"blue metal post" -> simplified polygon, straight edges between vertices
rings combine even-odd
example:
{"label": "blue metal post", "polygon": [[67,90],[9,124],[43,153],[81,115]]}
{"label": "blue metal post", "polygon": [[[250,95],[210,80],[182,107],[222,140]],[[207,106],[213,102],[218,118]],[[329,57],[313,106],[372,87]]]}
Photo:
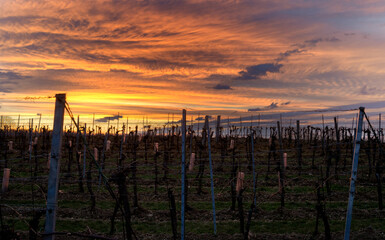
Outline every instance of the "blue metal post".
{"label": "blue metal post", "polygon": [[181,179],[181,192],[182,190],[181,197],[181,239],[184,240],[185,232],[185,173],[185,156],[186,136],[186,111],[187,110],[183,109],[182,114],[182,163],[181,170],[182,174]]}
{"label": "blue metal post", "polygon": [[361,137],[362,133],[362,127],[364,111],[365,107],[360,107],[359,110],[359,117],[357,123],[357,131],[355,132],[354,153],[353,158],[350,184],[349,197],[347,212],[346,217],[345,231],[344,236],[344,240],[349,240],[350,236],[350,232],[352,216],[353,204],[355,192],[355,185],[357,178],[357,171],[359,154]]}
{"label": "blue metal post", "polygon": [[212,202],[213,216],[214,234],[215,236],[217,232],[216,224],[216,220],[215,205],[215,198],[214,189],[213,174],[213,170],[211,152],[211,142],[210,137],[211,137],[209,124],[208,121],[208,116],[206,116],[205,121],[206,128],[208,140],[208,144],[209,162],[210,172],[211,188]]}
{"label": "blue metal post", "polygon": [[66,94],[57,94],[56,97],[54,121],[52,139],[50,165],[48,184],[47,199],[46,217],[45,230],[45,234],[51,234],[45,236],[43,240],[52,240],[55,238],[53,234],[55,231],[56,220],[57,202],[58,188],[59,180],[60,164],[61,152],[63,129],[64,117],[64,113],[66,98]]}

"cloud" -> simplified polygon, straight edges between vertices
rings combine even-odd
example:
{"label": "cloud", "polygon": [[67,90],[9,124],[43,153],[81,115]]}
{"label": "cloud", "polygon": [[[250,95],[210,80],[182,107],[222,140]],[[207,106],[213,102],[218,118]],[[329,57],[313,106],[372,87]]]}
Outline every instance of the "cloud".
{"label": "cloud", "polygon": [[13,92],[11,89],[7,88],[0,87],[0,92],[5,93],[9,93]]}
{"label": "cloud", "polygon": [[233,79],[237,76],[234,75],[226,74],[213,74],[209,75],[209,76],[205,78],[205,80],[214,81],[223,81]]}
{"label": "cloud", "polygon": [[168,58],[180,61],[188,61],[194,63],[220,63],[222,64],[227,62],[231,62],[231,60],[230,56],[224,53],[215,49],[210,49],[212,50],[180,50],[166,51],[162,52],[162,55],[169,57]]}
{"label": "cloud", "polygon": [[[194,120],[198,120],[197,121],[205,120],[205,117],[199,117]],[[212,119],[212,116],[210,115],[208,115],[208,119]]]}
{"label": "cloud", "polygon": [[135,65],[144,67],[150,69],[154,70],[161,69],[165,69],[186,68],[196,68],[197,66],[191,63],[185,62],[171,61],[164,59],[160,58],[138,57],[109,57],[103,56],[102,61],[102,62],[107,60],[107,62],[116,63]]}
{"label": "cloud", "polygon": [[[323,42],[337,42],[341,40],[333,36],[334,37],[320,38],[315,38],[307,40],[300,44],[293,45],[298,47],[293,49],[280,53],[278,58],[275,59],[276,63],[266,63],[255,65],[247,66],[245,70],[238,72],[238,76],[234,75],[224,74],[212,74],[207,77],[206,80],[215,80],[226,81],[230,82],[236,80],[253,80],[258,79],[259,81],[263,81],[262,77],[267,76],[268,73],[278,73],[284,65],[278,63],[289,57],[296,54],[300,54],[308,51],[307,48],[315,47],[318,43]],[[284,82],[280,80],[269,80],[262,83],[257,87],[265,88],[269,86],[275,88],[281,88],[281,85],[284,85],[288,87],[302,84],[290,83]],[[224,86],[231,86],[227,84],[223,86],[219,84],[213,88],[216,89],[229,89]]]}
{"label": "cloud", "polygon": [[9,71],[3,70],[0,69],[0,79],[1,83],[4,83],[4,80],[18,80],[26,78],[28,78],[27,76],[23,76],[19,73],[13,71]]}
{"label": "cloud", "polygon": [[111,69],[108,71],[112,72],[119,73],[126,73],[129,71],[122,69]]}
{"label": "cloud", "polygon": [[368,87],[368,85],[364,85],[359,91],[360,94],[365,95],[374,95],[376,94],[384,92],[380,89],[375,87]]}
{"label": "cloud", "polygon": [[213,87],[211,88],[218,90],[232,90],[232,89],[229,85],[223,84],[218,84]]}
{"label": "cloud", "polygon": [[287,58],[292,55],[297,54],[299,54],[307,51],[303,49],[300,49],[296,48],[298,49],[288,50],[285,52],[279,54],[280,56],[275,60],[278,62],[279,62]]}
{"label": "cloud", "polygon": [[262,108],[258,108],[248,109],[248,112],[262,111],[266,111],[271,110],[278,108],[278,103],[276,103],[272,102],[271,104]]}
{"label": "cloud", "polygon": [[176,121],[166,122],[163,124],[178,124],[182,122],[182,120],[180,120]]}
{"label": "cloud", "polygon": [[69,29],[70,30],[87,29],[90,24],[90,22],[86,19],[70,19],[69,21],[65,23],[65,27]]}
{"label": "cloud", "polygon": [[122,118],[122,116],[120,115],[113,115],[115,116],[106,117],[95,120],[96,122],[100,122],[107,123],[105,122],[116,120]]}
{"label": "cloud", "polygon": [[29,77],[30,79],[30,76],[25,76],[19,73],[14,71],[4,70],[0,69],[0,92],[5,93],[12,93],[18,84],[19,83],[28,80]]}
{"label": "cloud", "polygon": [[0,18],[0,26],[9,27],[11,26],[16,27],[28,27],[39,28],[39,30],[45,29],[46,32],[51,31],[66,31],[71,32],[76,31],[89,32],[90,28],[90,21],[82,16],[73,16],[69,19],[61,19],[56,16],[33,16],[27,15],[29,16],[11,16]]}
{"label": "cloud", "polygon": [[116,28],[111,31],[99,36],[99,37],[104,38],[139,38],[156,38],[167,37],[176,36],[182,34],[179,32],[174,32],[167,30],[157,30],[150,32],[146,32],[146,30],[142,27],[138,25],[131,24],[130,26],[125,26]]}
{"label": "cloud", "polygon": [[84,81],[84,78],[80,81],[78,80],[82,78],[82,75],[93,75],[100,74],[100,72],[87,71],[82,69],[49,69],[43,70],[26,71],[22,74],[16,71],[0,71],[0,87],[4,88],[7,92],[11,92],[40,91],[50,90],[55,91],[65,91],[79,89],[94,89],[95,86]]}
{"label": "cloud", "polygon": [[242,80],[247,80],[258,79],[262,77],[267,75],[267,73],[272,72],[270,73],[275,73],[279,72],[281,67],[283,66],[282,64],[266,63],[265,64],[261,64],[249,66],[244,70],[239,72],[239,77],[237,77],[237,79]]}
{"label": "cloud", "polygon": [[313,47],[317,46],[318,43],[323,42],[338,42],[341,40],[337,38],[333,36],[334,37],[321,38],[323,37],[317,38],[312,38],[314,39],[305,40],[303,43],[297,44],[294,45],[297,46],[301,48],[306,48]]}
{"label": "cloud", "polygon": [[276,103],[272,102],[270,105],[265,107],[266,110],[271,110],[277,108],[278,108],[278,103]]}
{"label": "cloud", "polygon": [[334,37],[326,38],[315,38],[308,40],[306,40],[302,43],[292,45],[297,47],[297,48],[285,51],[285,52],[280,53],[278,58],[275,59],[277,63],[282,61],[291,56],[291,55],[300,54],[308,51],[308,47],[309,48],[317,46],[318,43],[323,42],[338,42],[341,40],[337,38],[333,36]]}

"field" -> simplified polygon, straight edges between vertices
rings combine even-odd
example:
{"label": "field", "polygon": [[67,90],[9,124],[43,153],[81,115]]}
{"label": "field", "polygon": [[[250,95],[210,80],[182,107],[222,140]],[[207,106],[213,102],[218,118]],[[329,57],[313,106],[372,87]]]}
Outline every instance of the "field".
{"label": "field", "polygon": [[[264,126],[220,128],[210,130],[212,134],[208,142],[206,129],[197,130],[190,127],[186,134],[186,174],[185,239],[342,239],[344,234],[354,145],[354,129],[339,127],[337,121],[334,126],[322,128],[300,125],[296,128],[290,127]],[[105,134],[88,128],[85,135],[89,152],[85,155],[84,128],[79,132],[75,129],[66,129],[63,136],[56,230],[56,239],[136,239],[180,239],[181,227],[181,185],[182,134],[180,126],[173,125],[161,128],[146,128],[145,132],[117,130],[111,127]],[[34,129],[11,129],[4,126],[0,131],[1,169],[11,168],[9,187],[1,196],[1,239],[41,239],[44,232],[46,198],[49,168],[48,159],[51,145],[52,131],[46,128]],[[382,150],[385,146],[381,141],[376,141],[371,129],[364,129],[360,153],[352,219],[351,239],[385,239],[385,212],[382,207],[382,191],[385,180],[381,175],[383,160]],[[209,159],[211,154],[217,232],[214,236],[214,231]],[[255,189],[252,174],[255,173]],[[99,174],[98,165],[103,173]],[[208,145],[210,141],[210,155]]]}

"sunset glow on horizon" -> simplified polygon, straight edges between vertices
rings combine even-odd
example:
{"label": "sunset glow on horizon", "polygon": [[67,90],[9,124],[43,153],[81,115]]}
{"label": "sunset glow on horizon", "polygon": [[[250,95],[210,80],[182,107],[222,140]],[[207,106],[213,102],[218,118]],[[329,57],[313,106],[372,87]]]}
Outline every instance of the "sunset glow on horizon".
{"label": "sunset glow on horizon", "polygon": [[263,111],[284,112],[331,108],[351,104],[362,104],[385,101],[385,93],[383,83],[385,75],[385,4],[381,1],[226,1],[201,1],[197,0],[175,1],[108,1],[50,1],[4,0],[0,3],[0,108],[3,114],[52,114],[55,100],[44,97],[66,92],[68,101],[75,114],[106,116],[119,114],[139,119],[145,116],[155,119],[165,119],[171,113],[178,113],[184,108],[194,115],[215,114],[242,116],[256,115]]}

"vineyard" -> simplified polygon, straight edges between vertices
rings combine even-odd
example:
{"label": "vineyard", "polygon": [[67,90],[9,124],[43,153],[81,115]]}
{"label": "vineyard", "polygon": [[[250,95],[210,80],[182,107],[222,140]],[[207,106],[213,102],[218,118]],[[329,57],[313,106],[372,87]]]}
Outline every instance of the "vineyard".
{"label": "vineyard", "polygon": [[[186,121],[186,112],[181,113],[180,121],[162,126],[134,126],[129,128],[125,122],[116,126],[108,123],[106,130],[81,123],[73,117],[68,105],[65,112],[71,117],[71,124],[64,127],[58,136],[51,127],[31,121],[23,125],[11,126],[2,122],[0,133],[0,162],[2,185],[0,204],[1,239],[68,239],[338,239],[343,239],[346,223],[349,196],[355,196],[351,218],[350,239],[385,239],[385,227],[382,190],[385,183],[383,172],[384,148],[382,127],[373,127],[362,108],[351,113],[360,113],[361,125],[357,117],[354,127],[342,125],[337,117],[328,122],[320,121],[310,125],[299,120],[283,124],[282,120],[246,123],[228,124],[219,117],[213,120],[207,116],[201,125]],[[53,232],[47,232],[47,208],[51,207],[49,182],[55,157],[59,159],[58,185],[55,208]],[[350,191],[355,146],[359,152],[355,191]],[[54,156],[52,150],[56,145],[57,136],[61,138],[60,157]]]}

